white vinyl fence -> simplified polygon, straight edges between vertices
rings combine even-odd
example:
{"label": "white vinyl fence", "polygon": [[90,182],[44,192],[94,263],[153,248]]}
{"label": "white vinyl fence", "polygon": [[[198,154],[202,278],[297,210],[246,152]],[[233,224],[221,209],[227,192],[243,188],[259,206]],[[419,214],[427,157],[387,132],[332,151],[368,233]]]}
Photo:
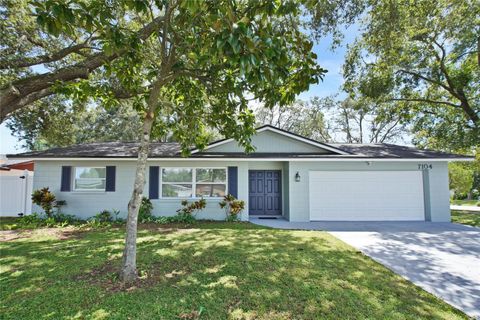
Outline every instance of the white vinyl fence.
{"label": "white vinyl fence", "polygon": [[26,170],[12,170],[7,171],[1,170],[0,173],[0,217],[14,216],[18,216],[19,213],[27,214],[31,214],[32,206],[31,196],[33,185],[33,172]]}

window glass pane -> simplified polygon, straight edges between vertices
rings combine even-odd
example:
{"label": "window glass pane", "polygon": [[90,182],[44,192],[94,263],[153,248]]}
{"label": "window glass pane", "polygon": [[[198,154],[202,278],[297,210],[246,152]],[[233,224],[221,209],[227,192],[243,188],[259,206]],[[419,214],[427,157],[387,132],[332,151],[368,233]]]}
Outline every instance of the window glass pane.
{"label": "window glass pane", "polygon": [[75,178],[105,178],[106,176],[106,168],[98,168],[80,167],[76,167],[75,170]]}
{"label": "window glass pane", "polygon": [[104,190],[105,188],[105,179],[75,179],[75,184],[74,189],[79,190],[83,189],[88,190]]}
{"label": "window glass pane", "polygon": [[199,182],[226,182],[226,169],[213,169],[203,168],[201,169],[196,169],[196,181]]}
{"label": "window glass pane", "polygon": [[226,195],[226,185],[224,184],[197,184],[196,187],[196,196],[199,197],[222,197]]}
{"label": "window glass pane", "polygon": [[192,197],[192,185],[190,184],[162,184],[162,197],[173,197],[188,198]]}
{"label": "window glass pane", "polygon": [[163,169],[162,170],[162,181],[165,182],[192,182],[192,169],[186,168],[165,168]]}

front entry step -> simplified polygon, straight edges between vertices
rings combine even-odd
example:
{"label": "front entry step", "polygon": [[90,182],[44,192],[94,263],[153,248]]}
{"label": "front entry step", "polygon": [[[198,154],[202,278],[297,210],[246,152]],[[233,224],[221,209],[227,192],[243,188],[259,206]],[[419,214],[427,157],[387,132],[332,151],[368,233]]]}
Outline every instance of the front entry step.
{"label": "front entry step", "polygon": [[285,218],[281,215],[250,215],[250,218],[259,219],[283,219]]}

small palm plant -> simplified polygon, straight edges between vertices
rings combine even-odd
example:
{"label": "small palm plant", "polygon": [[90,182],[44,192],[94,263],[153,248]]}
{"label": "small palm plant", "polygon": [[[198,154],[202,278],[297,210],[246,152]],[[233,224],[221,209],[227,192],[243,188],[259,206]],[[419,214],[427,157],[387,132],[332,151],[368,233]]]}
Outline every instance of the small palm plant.
{"label": "small palm plant", "polygon": [[51,217],[53,213],[53,209],[56,199],[54,194],[50,191],[48,187],[46,187],[41,189],[35,190],[32,194],[32,198],[31,198],[33,203],[39,206],[44,210],[47,217],[49,218]]}
{"label": "small palm plant", "polygon": [[244,201],[236,199],[233,195],[229,194],[224,197],[224,199],[219,204],[220,208],[225,209],[226,219],[226,221],[237,221],[239,217],[238,217],[240,213],[244,210],[245,205]]}

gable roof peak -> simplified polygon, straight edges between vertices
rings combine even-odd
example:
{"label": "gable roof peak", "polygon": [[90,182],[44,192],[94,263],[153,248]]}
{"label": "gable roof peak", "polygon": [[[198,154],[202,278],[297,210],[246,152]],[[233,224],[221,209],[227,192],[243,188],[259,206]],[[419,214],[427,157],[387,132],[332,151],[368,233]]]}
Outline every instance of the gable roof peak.
{"label": "gable roof peak", "polygon": [[[274,126],[269,124],[265,124],[256,128],[256,134],[267,130],[290,138],[319,148],[333,152],[335,154],[343,155],[347,155],[351,153],[335,147],[329,144],[321,142],[280,128]],[[229,143],[235,141],[232,137],[211,142],[204,150],[196,149],[192,150],[192,154],[205,151],[211,148],[224,144]]]}

